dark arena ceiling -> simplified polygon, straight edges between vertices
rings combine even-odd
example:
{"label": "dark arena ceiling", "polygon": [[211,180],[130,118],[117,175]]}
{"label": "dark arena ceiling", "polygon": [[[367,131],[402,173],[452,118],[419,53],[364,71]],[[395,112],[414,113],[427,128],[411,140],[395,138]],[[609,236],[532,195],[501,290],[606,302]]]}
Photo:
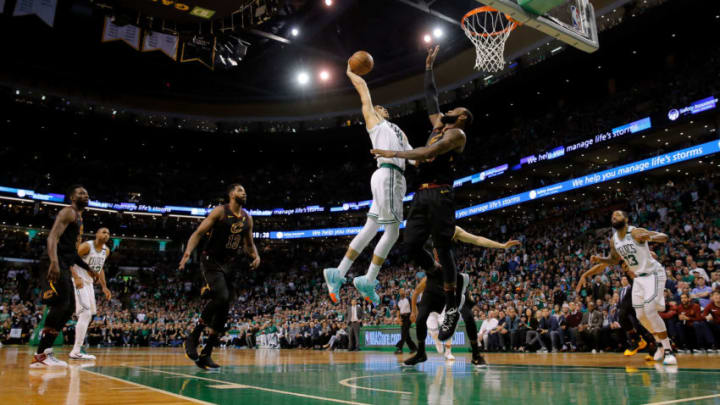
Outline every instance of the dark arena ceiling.
{"label": "dark arena ceiling", "polygon": [[[481,75],[473,69],[474,51],[458,24],[463,14],[480,5],[474,0],[253,0],[59,0],[53,28],[34,16],[12,17],[15,0],[7,0],[4,14],[0,14],[0,35],[3,48],[3,62],[0,66],[0,82],[9,86],[15,84],[132,108],[189,114],[229,116],[259,116],[272,117],[321,114],[357,109],[358,103],[344,72],[347,58],[356,50],[365,49],[375,57],[375,69],[366,78],[377,101],[388,104],[420,95],[426,47],[423,36],[438,28],[442,30],[443,36],[432,40],[442,46],[437,69],[440,87],[457,86]],[[105,17],[114,18],[115,23],[137,25],[148,31],[177,33],[181,43],[199,35],[223,40],[231,35],[249,44],[246,54],[236,67],[227,68],[215,62],[214,71],[198,62],[179,63],[160,52],[139,52],[121,41],[101,42]],[[512,58],[549,41],[548,37],[527,27],[520,27],[510,38],[505,54]],[[609,13],[629,0],[592,0],[598,14]],[[310,84],[298,86],[297,74],[304,71],[309,74]],[[319,80],[321,70],[328,72],[328,81]],[[569,52],[582,53],[572,48]]]}

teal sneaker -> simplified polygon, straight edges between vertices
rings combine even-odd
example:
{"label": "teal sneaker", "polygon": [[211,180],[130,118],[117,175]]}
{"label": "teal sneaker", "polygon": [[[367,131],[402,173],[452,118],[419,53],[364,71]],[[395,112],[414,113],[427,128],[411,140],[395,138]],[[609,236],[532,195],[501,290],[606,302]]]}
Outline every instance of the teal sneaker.
{"label": "teal sneaker", "polygon": [[371,302],[376,306],[379,305],[380,299],[375,289],[379,283],[376,279],[374,282],[367,281],[367,275],[354,278],[353,283],[357,290],[359,291],[366,301]]}
{"label": "teal sneaker", "polygon": [[339,291],[342,285],[346,282],[345,278],[340,276],[340,271],[336,268],[326,268],[323,273],[325,281],[327,285],[328,290],[331,301],[336,304],[339,302]]}

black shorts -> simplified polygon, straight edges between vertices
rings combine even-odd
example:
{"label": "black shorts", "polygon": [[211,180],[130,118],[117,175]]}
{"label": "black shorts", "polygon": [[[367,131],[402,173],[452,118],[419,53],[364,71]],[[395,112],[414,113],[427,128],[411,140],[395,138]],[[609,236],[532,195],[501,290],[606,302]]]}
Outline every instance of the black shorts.
{"label": "black shorts", "polygon": [[201,290],[201,298],[211,298],[219,296],[224,298],[226,296],[232,299],[234,295],[234,290],[231,278],[231,263],[219,263],[210,259],[209,257],[205,256],[199,261],[205,284]]}
{"label": "black shorts", "polygon": [[405,234],[406,241],[414,242],[423,245],[429,236],[432,236],[434,247],[449,247],[455,232],[455,214],[454,193],[451,186],[419,190],[415,194],[407,219]]}

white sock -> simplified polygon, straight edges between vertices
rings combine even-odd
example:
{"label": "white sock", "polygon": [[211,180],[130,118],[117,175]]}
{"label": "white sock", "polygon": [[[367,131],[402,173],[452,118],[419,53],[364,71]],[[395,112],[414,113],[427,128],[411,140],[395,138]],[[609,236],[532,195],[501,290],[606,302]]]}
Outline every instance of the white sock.
{"label": "white sock", "polygon": [[671,345],[669,338],[666,337],[666,338],[660,340],[660,341],[662,345],[665,350],[672,350]]}
{"label": "white sock", "polygon": [[354,261],[344,256],[341,262],[338,267],[340,271],[340,277],[344,277],[351,267]]}
{"label": "white sock", "polygon": [[81,349],[84,342],[87,331],[92,317],[89,311],[83,311],[78,317],[78,321],[75,327],[75,343],[73,347],[72,352],[79,353]]}
{"label": "white sock", "polygon": [[376,280],[377,275],[381,267],[381,266],[371,263],[368,270],[367,275],[367,277],[368,281],[372,282]]}

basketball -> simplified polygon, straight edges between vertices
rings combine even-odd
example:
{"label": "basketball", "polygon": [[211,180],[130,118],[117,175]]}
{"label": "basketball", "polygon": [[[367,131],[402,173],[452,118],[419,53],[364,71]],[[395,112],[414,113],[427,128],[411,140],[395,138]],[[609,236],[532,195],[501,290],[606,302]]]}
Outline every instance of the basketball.
{"label": "basketball", "polygon": [[354,73],[362,76],[367,74],[373,69],[374,65],[373,57],[368,52],[360,50],[354,53],[349,60],[349,64],[351,69]]}

